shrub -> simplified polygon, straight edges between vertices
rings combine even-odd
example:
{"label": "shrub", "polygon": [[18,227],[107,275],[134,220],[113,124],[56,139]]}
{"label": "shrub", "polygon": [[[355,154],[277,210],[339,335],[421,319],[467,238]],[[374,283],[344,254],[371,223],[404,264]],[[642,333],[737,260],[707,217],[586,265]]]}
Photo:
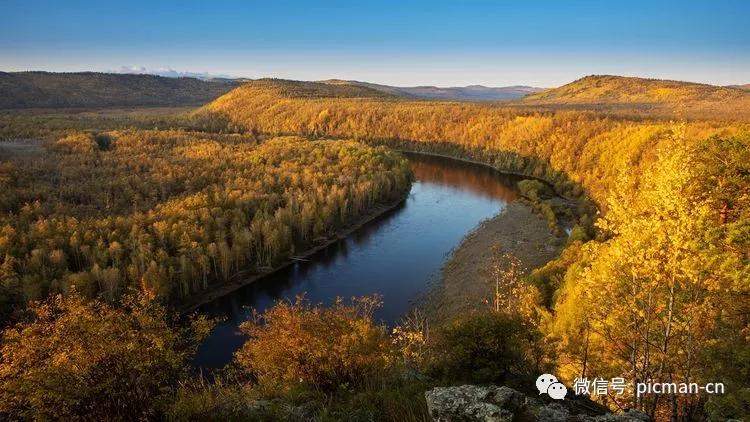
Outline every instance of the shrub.
{"label": "shrub", "polygon": [[280,302],[260,317],[243,324],[240,329],[251,337],[236,354],[236,363],[263,387],[285,390],[294,385],[303,384],[315,389],[329,391],[360,385],[366,381],[383,374],[390,367],[391,357],[390,341],[384,328],[375,324],[372,319],[372,311],[381,304],[377,298],[355,298],[349,306],[338,300],[329,308],[312,306],[300,296],[294,303]]}
{"label": "shrub", "polygon": [[113,141],[110,135],[101,133],[95,135],[94,139],[97,145],[97,148],[101,150],[108,150],[110,147]]}
{"label": "shrub", "polygon": [[43,303],[34,303],[29,306],[30,320],[4,330],[0,350],[0,415],[10,419],[75,419],[86,418],[103,420],[152,418],[158,414],[157,404],[185,374],[186,364],[199,340],[210,328],[204,319],[195,319],[187,328],[175,329],[162,306],[143,298],[127,297],[120,309],[98,301],[87,302],[75,293],[68,297],[56,296]]}
{"label": "shrub", "polygon": [[714,395],[710,397],[706,405],[706,413],[709,420],[745,420],[750,414],[750,388],[737,386],[738,388],[724,395]]}
{"label": "shrub", "polygon": [[54,144],[54,149],[61,152],[72,153],[92,153],[97,150],[98,150],[100,145],[93,134],[80,132],[71,134],[58,140]]}
{"label": "shrub", "polygon": [[559,257],[547,263],[543,266],[533,270],[529,277],[529,282],[535,285],[542,295],[542,303],[547,308],[553,307],[555,293],[564,282],[564,279],[569,268],[584,260],[582,250],[583,242],[569,239],[567,246],[562,252]]}
{"label": "shrub", "polygon": [[333,395],[307,389],[303,386],[296,386],[280,395],[267,393],[257,386],[239,383],[228,374],[228,378],[220,377],[212,383],[194,382],[188,383],[179,389],[166,414],[166,420],[187,421],[197,420],[204,421],[311,421],[424,421],[429,420],[424,392],[429,387],[424,383],[403,377],[394,376]]}
{"label": "shrub", "polygon": [[302,420],[294,417],[292,406],[282,400],[265,400],[249,386],[230,381],[226,382],[218,379],[211,383],[191,383],[181,387],[177,392],[174,400],[167,409],[166,420],[185,421],[192,421],[196,420],[205,421],[259,421]]}
{"label": "shrub", "polygon": [[434,358],[428,370],[432,375],[449,383],[465,382],[474,383],[504,383],[513,377],[536,373],[543,362],[542,350],[539,333],[524,325],[520,319],[502,313],[489,312],[472,314],[458,319],[438,330],[433,346]]}
{"label": "shrub", "polygon": [[550,194],[549,189],[545,184],[537,180],[533,179],[524,179],[517,183],[518,188],[521,195],[533,201],[539,201],[542,196],[546,196]]}
{"label": "shrub", "polygon": [[428,413],[424,393],[430,387],[426,384],[413,379],[403,378],[398,380],[392,378],[387,384],[378,384],[369,386],[338,398],[322,407],[316,420],[347,421],[397,421],[402,422],[431,420]]}
{"label": "shrub", "polygon": [[568,245],[572,244],[572,243],[580,241],[581,242],[587,242],[590,238],[585,228],[580,225],[576,224],[571,230],[568,239]]}

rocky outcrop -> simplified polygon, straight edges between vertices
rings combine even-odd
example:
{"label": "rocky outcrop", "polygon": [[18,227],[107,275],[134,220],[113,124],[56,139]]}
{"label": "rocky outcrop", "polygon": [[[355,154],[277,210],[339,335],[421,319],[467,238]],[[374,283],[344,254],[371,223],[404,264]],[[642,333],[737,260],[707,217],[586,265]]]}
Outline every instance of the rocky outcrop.
{"label": "rocky outcrop", "polygon": [[455,387],[437,387],[425,393],[429,413],[433,420],[438,421],[510,421],[526,404],[527,399],[525,395],[507,387],[480,387],[472,385],[464,385]]}
{"label": "rocky outcrop", "polygon": [[545,403],[537,398],[528,396],[511,388],[503,386],[486,386],[465,385],[452,387],[438,387],[426,392],[425,396],[430,415],[435,422],[461,422],[480,421],[484,422],[527,421],[563,422],[568,421],[591,422],[649,422],[649,417],[640,411],[629,410],[621,414],[596,414],[598,409],[584,413],[581,404],[573,400],[564,400],[557,402]]}

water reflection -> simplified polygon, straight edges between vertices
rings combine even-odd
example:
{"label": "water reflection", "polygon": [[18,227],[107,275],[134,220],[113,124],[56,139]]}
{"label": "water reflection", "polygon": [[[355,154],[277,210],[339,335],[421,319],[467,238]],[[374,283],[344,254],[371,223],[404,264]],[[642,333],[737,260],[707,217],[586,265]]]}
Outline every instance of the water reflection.
{"label": "water reflection", "polygon": [[512,188],[518,179],[514,176],[502,175],[490,168],[466,162],[441,157],[437,157],[414,154],[407,154],[411,161],[413,171],[417,179],[470,192],[490,198],[499,199],[509,203],[517,198],[517,192]]}
{"label": "water reflection", "polygon": [[320,251],[310,258],[310,262],[300,262],[203,307],[201,311],[224,319],[200,348],[196,361],[197,365],[209,368],[224,366],[231,358],[233,353],[245,340],[238,330],[238,325],[250,317],[252,308],[262,311],[280,299],[292,299],[297,295],[303,294],[313,302],[329,304],[336,298],[380,294],[385,303],[375,316],[390,325],[409,309],[439,270],[446,257],[465,235],[482,220],[497,214],[506,203],[515,200],[514,179],[501,176],[488,168],[444,158],[418,155],[408,155],[415,174],[415,182],[404,204],[362,228],[348,238]]}

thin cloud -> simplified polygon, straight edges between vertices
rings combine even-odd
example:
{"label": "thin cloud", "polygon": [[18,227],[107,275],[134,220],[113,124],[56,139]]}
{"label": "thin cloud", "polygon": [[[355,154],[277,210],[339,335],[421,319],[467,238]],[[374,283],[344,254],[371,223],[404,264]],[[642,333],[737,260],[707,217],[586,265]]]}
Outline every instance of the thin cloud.
{"label": "thin cloud", "polygon": [[179,77],[189,77],[201,79],[226,78],[231,78],[233,77],[225,74],[214,74],[206,72],[179,71],[170,67],[158,68],[148,68],[144,66],[122,66],[117,69],[109,71],[113,73],[128,74],[145,74],[176,78]]}

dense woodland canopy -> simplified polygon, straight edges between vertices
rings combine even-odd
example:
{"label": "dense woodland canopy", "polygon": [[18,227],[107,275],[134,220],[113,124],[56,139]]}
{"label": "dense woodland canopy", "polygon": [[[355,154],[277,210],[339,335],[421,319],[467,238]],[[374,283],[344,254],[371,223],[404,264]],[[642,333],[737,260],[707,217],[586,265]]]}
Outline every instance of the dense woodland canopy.
{"label": "dense woodland canopy", "polygon": [[[540,372],[552,371],[570,385],[575,377],[625,377],[628,381],[725,382],[728,394],[717,396],[592,396],[612,409],[638,407],[658,419],[741,418],[750,414],[750,174],[750,126],[745,109],[723,114],[710,97],[690,97],[695,87],[675,86],[658,104],[672,114],[681,104],[692,109],[692,119],[633,118],[630,112],[577,111],[398,99],[362,87],[275,80],[246,83],[186,118],[166,119],[160,127],[182,126],[205,132],[126,130],[95,133],[65,130],[65,118],[32,117],[50,127],[31,128],[27,117],[4,118],[3,136],[40,131],[54,140],[40,150],[17,141],[12,153],[4,149],[0,171],[0,251],[3,300],[12,304],[72,290],[113,300],[133,285],[153,296],[178,301],[228,279],[242,269],[260,271],[283,260],[378,204],[401,197],[411,180],[406,162],[395,153],[349,141],[312,141],[283,135],[360,140],[370,144],[469,158],[550,182],[557,192],[576,202],[577,224],[559,258],[527,275],[498,266],[495,301],[488,312],[469,315],[430,330],[419,318],[408,319],[388,336],[359,305],[323,309],[302,302],[278,305],[265,316],[267,324],[248,324],[243,329],[252,337],[237,357],[234,378],[206,386],[202,383],[160,386],[178,394],[165,408],[142,411],[185,419],[205,417],[258,418],[254,398],[269,396],[323,403],[317,414],[334,419],[422,420],[424,381],[411,379],[415,369],[437,383],[486,382],[530,384]],[[56,354],[43,335],[45,326],[63,327],[62,321],[111,312],[98,302],[84,304],[73,295],[70,303],[57,299],[50,306],[69,310],[51,316],[32,304],[32,317],[5,331],[9,356],[23,356],[26,349]],[[0,367],[32,383],[3,380],[0,389],[16,402],[10,413],[30,410],[14,391],[36,394],[45,388],[23,369],[30,360],[0,358]],[[138,335],[138,323],[125,328],[106,325],[88,331],[131,335],[140,344],[151,340]],[[95,122],[110,130],[128,125],[127,121],[70,119],[79,130]],[[152,128],[156,120],[138,119],[132,125]],[[637,86],[640,93],[664,82]],[[322,331],[335,333],[336,342],[320,335]],[[103,399],[102,406],[119,406]],[[61,406],[46,402],[54,412]]]}
{"label": "dense woodland canopy", "polygon": [[240,274],[263,271],[312,246],[377,206],[401,198],[410,185],[410,170],[405,160],[392,152],[347,141],[310,141],[292,137],[272,139],[260,144],[254,137],[241,135],[216,135],[171,131],[130,131],[93,134],[83,132],[63,137],[35,154],[15,154],[3,162],[0,195],[0,249],[4,302],[36,300],[74,288],[86,295],[115,299],[131,286],[177,302]]}
{"label": "dense woodland canopy", "polygon": [[[652,165],[656,159],[655,151],[667,145],[677,129],[686,140],[704,139],[712,136],[729,137],[750,130],[750,124],[697,121],[678,126],[668,121],[646,121],[607,117],[591,112],[555,112],[521,111],[511,108],[479,104],[364,98],[329,98],[327,84],[274,80],[261,83],[249,82],[200,109],[195,118],[206,127],[263,133],[352,138],[395,145],[400,141],[410,141],[414,148],[466,155],[493,163],[505,170],[518,170],[527,174],[545,178],[556,184],[561,192],[578,196],[582,185],[600,205],[605,205],[609,190],[625,170],[638,173]],[[325,90],[320,98],[312,98],[309,91],[315,84]]]}
{"label": "dense woodland canopy", "polygon": [[254,132],[350,137],[407,148],[447,153],[485,161],[505,170],[520,171],[550,180],[560,192],[578,197],[589,195],[602,211],[592,242],[572,242],[559,259],[534,272],[529,280],[543,293],[537,319],[531,323],[558,345],[558,373],[569,383],[577,376],[623,376],[635,382],[646,380],[701,382],[724,381],[732,393],[705,403],[705,397],[668,396],[597,398],[614,408],[636,406],[662,419],[674,415],[690,420],[709,408],[716,415],[740,415],[747,414],[750,372],[750,220],[750,125],[742,122],[718,122],[706,118],[684,123],[605,116],[590,112],[537,112],[471,104],[360,99],[277,97],[250,83],[216,100],[200,111],[203,119]]}

